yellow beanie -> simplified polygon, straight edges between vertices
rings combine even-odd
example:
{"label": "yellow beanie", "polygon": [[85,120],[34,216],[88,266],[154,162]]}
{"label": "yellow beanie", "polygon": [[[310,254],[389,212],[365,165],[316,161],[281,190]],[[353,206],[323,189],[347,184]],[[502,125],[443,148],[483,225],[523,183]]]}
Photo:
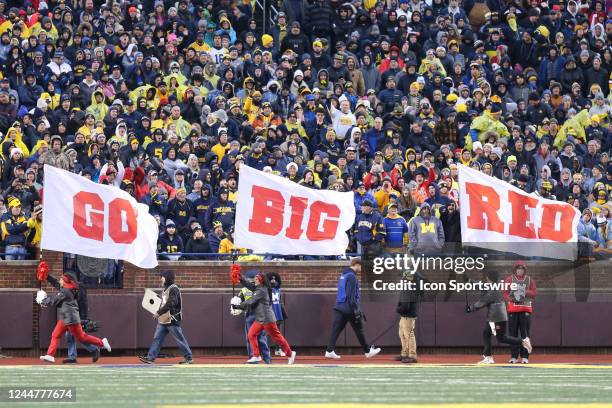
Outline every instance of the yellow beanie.
{"label": "yellow beanie", "polygon": [[546,26],[542,25],[538,27],[536,31],[537,31],[542,35],[547,38],[549,37],[550,33],[549,29]]}
{"label": "yellow beanie", "polygon": [[446,97],[446,100],[448,103],[452,103],[457,102],[458,98],[458,96],[456,94],[452,93]]}
{"label": "yellow beanie", "polygon": [[11,198],[13,199],[9,199],[8,204],[9,208],[18,207],[22,206],[20,200],[16,198]]}
{"label": "yellow beanie", "polygon": [[262,37],[262,45],[267,47],[267,46],[273,42],[273,38],[272,36],[268,34],[264,34]]}

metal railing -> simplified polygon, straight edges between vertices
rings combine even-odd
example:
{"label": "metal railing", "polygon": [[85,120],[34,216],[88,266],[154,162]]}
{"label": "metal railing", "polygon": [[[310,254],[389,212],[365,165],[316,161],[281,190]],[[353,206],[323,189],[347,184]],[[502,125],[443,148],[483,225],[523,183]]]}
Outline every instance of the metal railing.
{"label": "metal railing", "polygon": [[283,260],[302,260],[306,259],[315,261],[344,260],[354,256],[360,255],[356,253],[347,253],[341,256],[320,256],[300,254],[292,255],[285,255],[269,253],[200,253],[189,253],[183,252],[171,253],[163,252],[157,254],[159,259],[164,261],[164,257],[178,257],[182,260],[195,260],[193,259],[185,259],[182,257],[190,257],[197,258],[197,260],[231,260],[232,257],[239,258],[243,256],[259,256],[264,258],[264,260],[272,260],[276,259]]}
{"label": "metal railing", "polygon": [[254,4],[253,17],[255,17],[255,13],[256,9],[260,10],[262,14],[262,26],[263,34],[267,34],[272,25],[271,23],[275,20],[279,12],[276,7],[272,4],[268,5],[268,0],[254,0]]}

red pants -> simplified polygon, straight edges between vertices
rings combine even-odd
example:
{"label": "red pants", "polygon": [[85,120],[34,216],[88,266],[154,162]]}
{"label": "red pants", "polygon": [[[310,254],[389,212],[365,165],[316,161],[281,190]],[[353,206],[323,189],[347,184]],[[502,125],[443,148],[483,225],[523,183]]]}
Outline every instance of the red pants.
{"label": "red pants", "polygon": [[97,337],[86,334],[83,330],[81,324],[76,324],[66,325],[63,320],[59,320],[54,329],[51,336],[51,341],[46,355],[54,356],[61,339],[67,329],[75,339],[81,343],[86,343],[95,345],[99,347],[103,347],[103,343],[101,339]]}
{"label": "red pants", "polygon": [[248,337],[250,345],[253,351],[253,356],[260,357],[260,352],[258,340],[258,335],[264,330],[268,333],[273,340],[279,345],[284,353],[289,357],[292,352],[290,346],[286,340],[280,332],[275,322],[263,325],[259,322],[255,321],[250,328],[248,332]]}

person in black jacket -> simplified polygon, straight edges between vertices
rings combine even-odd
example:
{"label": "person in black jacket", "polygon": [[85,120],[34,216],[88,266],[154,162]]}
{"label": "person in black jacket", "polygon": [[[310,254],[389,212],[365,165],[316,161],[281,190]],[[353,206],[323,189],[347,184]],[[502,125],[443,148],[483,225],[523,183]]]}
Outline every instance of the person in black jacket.
{"label": "person in black jacket", "polygon": [[404,289],[400,293],[399,299],[396,311],[400,315],[399,328],[399,335],[402,345],[401,354],[395,359],[404,363],[417,363],[417,347],[415,334],[416,320],[418,316],[418,305],[423,293],[420,288],[423,278],[421,274],[417,272],[413,273],[403,273],[402,279],[408,282],[412,282],[412,287]]}
{"label": "person in black jacket", "polygon": [[325,38],[329,41],[333,32],[333,26],[335,15],[334,11],[330,5],[324,0],[317,0],[307,7],[304,24],[306,28],[306,30],[313,40],[316,38]]}
{"label": "person in black jacket", "polygon": [[310,42],[307,36],[301,32],[301,27],[299,22],[295,21],[291,24],[291,29],[290,31],[281,42],[281,52],[284,53],[287,49],[291,49],[298,55],[302,55],[306,53],[310,52],[311,48]]}
{"label": "person in black jacket", "polygon": [[537,124],[538,125],[542,124],[543,119],[553,117],[553,113],[552,108],[548,105],[541,102],[539,94],[537,92],[533,92],[529,94],[529,106],[527,109],[527,120],[533,124]]}
{"label": "person in black jacket", "polygon": [[[197,224],[193,230],[193,236],[189,240],[185,246],[185,253],[192,254],[198,254],[211,253],[211,248],[209,243],[207,239],[205,238],[201,224]],[[190,255],[182,257],[185,259],[195,259],[193,260],[204,259],[195,255]]]}
{"label": "person in black jacket", "polygon": [[182,298],[180,289],[175,283],[174,271],[163,271],[160,273],[161,283],[164,289],[161,295],[162,302],[156,314],[152,317],[158,320],[157,326],[152,343],[146,356],[139,356],[140,361],[147,364],[152,364],[157,357],[167,334],[170,333],[174,338],[179,348],[184,355],[184,359],[178,364],[192,364],[192,353],[188,343],[182,331],[180,324],[182,317]]}
{"label": "person in black jacket", "polygon": [[456,203],[451,200],[446,206],[445,211],[441,211],[440,218],[443,226],[445,239],[446,243],[454,243],[459,244],[462,242],[461,235],[461,229],[460,216],[459,212],[456,207]]}
{"label": "person in black jacket", "polygon": [[62,275],[59,281],[60,291],[55,295],[50,297],[42,290],[38,291],[36,299],[37,303],[44,307],[51,306],[58,308],[58,321],[52,333],[50,344],[46,354],[40,357],[41,361],[52,363],[56,362],[54,356],[62,336],[67,331],[81,343],[85,343],[92,344],[98,347],[104,347],[109,353],[111,350],[111,346],[106,338],[101,339],[97,337],[86,334],[83,330],[80,320],[78,302],[77,300],[79,292],[77,278],[69,273]]}

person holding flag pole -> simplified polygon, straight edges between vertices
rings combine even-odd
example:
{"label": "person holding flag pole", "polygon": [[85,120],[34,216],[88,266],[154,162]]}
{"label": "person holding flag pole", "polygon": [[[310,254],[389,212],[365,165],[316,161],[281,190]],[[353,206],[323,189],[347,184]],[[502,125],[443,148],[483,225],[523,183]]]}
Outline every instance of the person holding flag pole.
{"label": "person holding flag pole", "polygon": [[40,357],[43,362],[55,363],[55,354],[61,338],[67,330],[69,331],[75,339],[82,343],[91,344],[100,348],[104,348],[111,353],[111,346],[106,338],[102,339],[86,334],[83,330],[80,319],[77,298],[78,300],[78,282],[75,276],[70,273],[64,273],[59,280],[59,284],[60,288],[58,294],[49,297],[45,291],[39,290],[36,297],[36,302],[43,307],[52,306],[58,308],[59,319],[53,331],[50,344],[46,354]]}
{"label": "person holding flag pole", "polygon": [[[95,332],[97,329],[97,323],[88,320],[87,299],[87,293],[85,289],[82,285],[78,285],[77,302],[81,324],[87,332],[89,328],[93,328]],[[60,281],[49,274],[49,267],[47,262],[42,259],[42,251],[41,251],[36,275],[39,282],[39,290],[42,290],[42,282],[46,280],[50,284],[56,289],[61,290]],[[68,358],[62,361],[63,364],[77,364],[77,350],[75,337],[68,331],[65,332],[65,336],[68,346]],[[86,343],[82,343],[85,349],[92,354],[92,363],[97,362],[100,356],[100,349],[92,344]]]}
{"label": "person holding flag pole", "polygon": [[[242,300],[239,296],[234,296],[231,300],[231,305],[232,309],[249,310],[254,314],[255,319],[248,332],[248,338],[253,354],[247,363],[252,364],[256,364],[263,360],[260,354],[258,338],[261,332],[265,330],[276,343],[279,344],[282,350],[288,358],[288,365],[294,364],[297,353],[291,349],[290,345],[280,332],[276,324],[276,320],[272,306],[272,289],[268,277],[260,271],[256,276],[253,283],[240,276],[240,282],[246,287],[252,291],[253,295],[248,300]],[[232,273],[232,281],[237,277],[235,272]]]}
{"label": "person holding flag pole", "polygon": [[[242,302],[250,299],[254,293],[250,286],[244,285],[237,295],[235,293],[235,285],[242,283],[241,269],[240,264],[232,263],[230,271],[230,280],[232,283],[232,299],[238,299]],[[253,350],[250,344],[248,333],[256,319],[255,314],[248,308],[244,310],[244,329],[247,353],[249,358],[253,357]],[[265,364],[271,364],[271,356],[266,333],[263,330],[258,337],[258,344],[261,355]],[[245,277],[248,282],[253,283],[255,278],[259,272],[256,270],[248,270]],[[235,308],[232,303],[230,306],[230,313],[234,316],[239,316],[243,311],[241,308]]]}

